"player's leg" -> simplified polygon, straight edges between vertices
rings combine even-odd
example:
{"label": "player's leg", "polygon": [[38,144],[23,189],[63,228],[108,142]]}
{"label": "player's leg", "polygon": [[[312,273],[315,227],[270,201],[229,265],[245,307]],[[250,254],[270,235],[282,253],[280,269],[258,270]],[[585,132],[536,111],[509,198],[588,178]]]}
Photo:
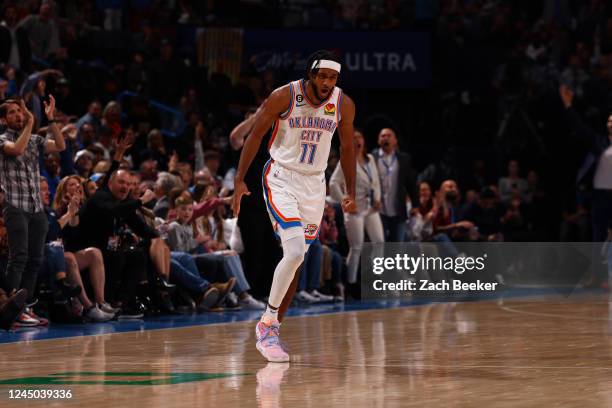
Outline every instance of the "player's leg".
{"label": "player's leg", "polygon": [[[268,306],[262,317],[262,321],[279,321],[278,311],[286,298],[290,304],[293,293],[289,293],[293,282],[298,277],[297,270],[304,261],[305,249],[306,249],[304,237],[301,228],[294,227],[288,230],[284,230],[280,231],[283,250],[283,257],[277,266],[275,270],[269,297],[268,302]],[[286,310],[287,304],[283,309]],[[295,287],[292,291],[295,292]]]}
{"label": "player's leg", "polygon": [[[306,248],[303,229],[298,207],[297,197],[292,193],[293,173],[273,163],[268,163],[264,169],[263,181],[264,197],[271,220],[281,241],[283,250],[283,256],[275,269],[267,307],[260,321],[256,326],[257,348],[268,361],[280,362],[289,361],[289,356],[282,347],[278,337],[280,324],[279,319],[279,310],[292,284],[298,268],[303,261]],[[286,309],[286,304],[283,309],[283,314]]]}
{"label": "player's leg", "polygon": [[[279,337],[280,319],[282,319],[295,290],[294,280],[298,276],[296,272],[303,262],[305,249],[304,237],[301,228],[293,227],[288,230],[280,230],[283,249],[283,257],[275,269],[267,307],[256,327],[257,348],[268,361],[275,362],[284,362],[289,361],[289,356],[282,346]],[[282,315],[278,315],[282,309]]]}
{"label": "player's leg", "polygon": [[292,301],[297,289],[301,273],[303,273],[303,268],[304,262],[298,268],[284,298],[278,310],[278,318],[279,322],[282,322],[288,308]]}

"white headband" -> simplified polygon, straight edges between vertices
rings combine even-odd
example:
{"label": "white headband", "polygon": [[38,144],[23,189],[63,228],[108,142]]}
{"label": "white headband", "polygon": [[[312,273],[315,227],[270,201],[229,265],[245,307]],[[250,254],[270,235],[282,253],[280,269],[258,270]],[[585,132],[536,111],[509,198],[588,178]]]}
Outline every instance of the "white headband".
{"label": "white headband", "polygon": [[334,61],[330,60],[315,60],[312,65],[311,69],[318,69],[325,68],[334,70],[340,73],[341,69],[341,65],[338,63]]}

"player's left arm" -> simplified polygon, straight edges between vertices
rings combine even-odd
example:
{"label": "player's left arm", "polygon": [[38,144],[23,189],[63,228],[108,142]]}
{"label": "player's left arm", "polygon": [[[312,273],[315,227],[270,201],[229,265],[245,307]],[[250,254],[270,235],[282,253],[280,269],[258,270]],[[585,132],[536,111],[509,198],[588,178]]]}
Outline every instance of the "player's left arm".
{"label": "player's left arm", "polygon": [[355,116],[355,105],[351,98],[344,94],[340,108],[341,118],[338,130],[339,134],[341,147],[340,152],[340,160],[345,180],[347,199],[352,200],[352,207],[354,207],[355,195],[356,161],[354,143],[354,131],[353,124]]}

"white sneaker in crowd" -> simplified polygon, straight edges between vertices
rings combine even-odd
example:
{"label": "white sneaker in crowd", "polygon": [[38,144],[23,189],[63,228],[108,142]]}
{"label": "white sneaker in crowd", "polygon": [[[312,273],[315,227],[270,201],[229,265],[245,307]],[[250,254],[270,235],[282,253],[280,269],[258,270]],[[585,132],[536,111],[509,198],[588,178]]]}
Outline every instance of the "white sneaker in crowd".
{"label": "white sneaker in crowd", "polygon": [[109,304],[106,302],[104,302],[97,305],[100,310],[108,314],[116,315],[121,309],[119,308],[114,308]]}
{"label": "white sneaker in crowd", "polygon": [[256,299],[249,294],[247,293],[245,297],[244,298],[239,300],[238,303],[243,309],[252,310],[265,310],[266,308],[266,304]]}
{"label": "white sneaker in crowd", "polygon": [[105,322],[111,320],[115,317],[115,314],[105,312],[98,307],[98,305],[95,305],[87,310],[84,315],[88,319],[94,322]]}
{"label": "white sneaker in crowd", "polygon": [[312,304],[313,303],[317,303],[319,302],[318,298],[315,297],[303,289],[302,291],[298,292],[295,297],[299,302]]}
{"label": "white sneaker in crowd", "polygon": [[334,297],[329,295],[326,295],[321,293],[317,290],[316,289],[309,293],[319,301],[317,302],[332,302],[334,299]]}
{"label": "white sneaker in crowd", "polygon": [[19,316],[16,321],[18,327],[34,327],[39,325],[40,321],[37,319],[31,316],[26,312],[24,310]]}

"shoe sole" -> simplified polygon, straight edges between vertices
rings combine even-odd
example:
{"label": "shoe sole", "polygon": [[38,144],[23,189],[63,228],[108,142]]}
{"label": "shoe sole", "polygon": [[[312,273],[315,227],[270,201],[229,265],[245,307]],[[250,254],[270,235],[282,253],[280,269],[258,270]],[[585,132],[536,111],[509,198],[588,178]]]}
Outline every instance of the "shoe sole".
{"label": "shoe sole", "polygon": [[258,350],[263,357],[269,362],[276,363],[286,363],[290,361],[290,357],[289,356],[276,359],[272,359],[268,357],[265,356],[263,349],[263,347],[261,347],[259,341],[256,345],[257,350]]}
{"label": "shoe sole", "polygon": [[206,311],[214,307],[219,301],[220,294],[218,290],[216,290],[210,294],[202,299],[202,301],[197,307],[197,309],[202,311]]}

